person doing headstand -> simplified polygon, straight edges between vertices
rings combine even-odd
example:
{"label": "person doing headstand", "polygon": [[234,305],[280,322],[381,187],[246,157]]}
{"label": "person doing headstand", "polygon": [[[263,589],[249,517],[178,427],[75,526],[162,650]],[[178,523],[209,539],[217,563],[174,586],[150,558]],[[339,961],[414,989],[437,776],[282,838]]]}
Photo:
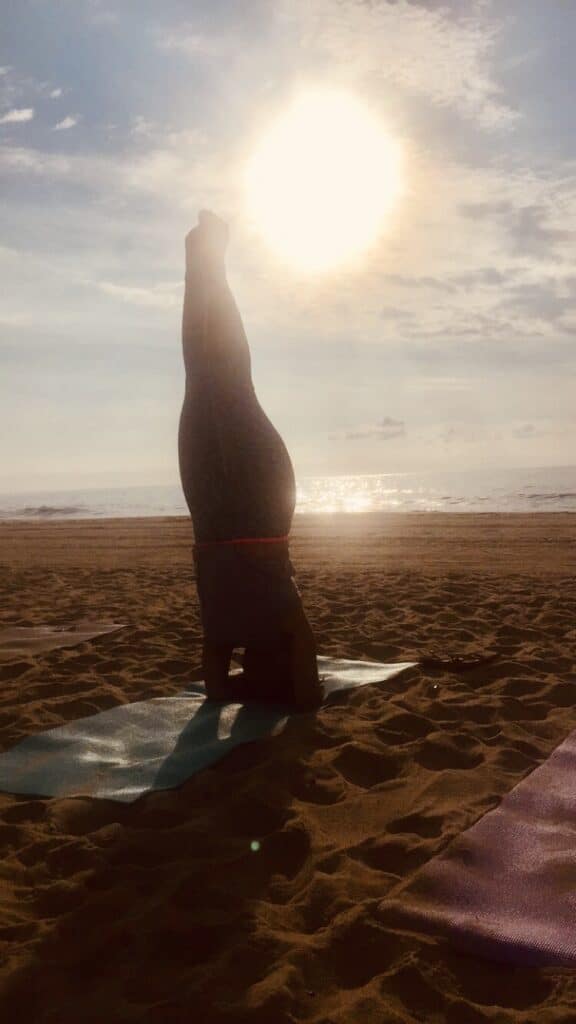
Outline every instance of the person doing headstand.
{"label": "person doing headstand", "polygon": [[[294,581],[288,546],[296,495],[294,471],[285,444],[259,404],[252,381],[250,353],[242,321],[226,278],[225,259],[228,237],[228,225],[210,211],[200,211],[197,225],[186,236],[186,267],[182,330],[186,384],[178,438],[180,475],[194,530],[194,560],[204,638],[202,660],[207,697],[212,700],[253,699],[290,703],[302,710],[317,708],[323,697],[318,675],[314,637]],[[243,675],[228,676],[234,648],[244,649]]]}

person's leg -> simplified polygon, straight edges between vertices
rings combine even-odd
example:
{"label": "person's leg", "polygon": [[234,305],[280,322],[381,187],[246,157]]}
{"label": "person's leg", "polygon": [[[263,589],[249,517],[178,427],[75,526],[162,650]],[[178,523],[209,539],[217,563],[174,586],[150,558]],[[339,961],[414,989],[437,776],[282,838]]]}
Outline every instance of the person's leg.
{"label": "person's leg", "polygon": [[182,320],[182,335],[184,362],[189,383],[199,382],[201,386],[195,400],[206,398],[206,386],[214,392],[213,397],[252,391],[250,353],[241,317],[226,277],[225,257],[228,238],[228,226],[211,212],[201,210],[198,226],[190,231],[186,239],[186,267],[184,301]]}
{"label": "person's leg", "polygon": [[178,440],[179,465],[183,490],[193,522],[196,540],[225,539],[237,489],[235,478],[235,452],[231,451],[231,441],[236,443],[238,431],[233,413],[235,404],[244,396],[246,401],[253,394],[249,351],[241,319],[226,279],[225,256],[228,227],[218,218],[202,210],[198,225],[186,236],[186,267],[182,325],[182,341],[186,380],[186,391],[179,425]]}
{"label": "person's leg", "polygon": [[[180,431],[180,462],[183,484],[197,540],[288,536],[295,504],[295,483],[293,467],[284,442],[259,405],[252,385],[249,349],[241,318],[226,279],[224,258],[227,241],[227,226],[214,215],[202,212],[198,228],[189,233],[186,244],[187,258],[186,285],[183,318],[183,341],[187,380],[187,396]],[[316,653],[313,634],[299,599],[283,627],[293,638],[287,656],[297,704],[302,707],[319,705],[322,696],[316,666]],[[206,649],[207,683],[215,696],[222,693],[229,663],[222,651]]]}
{"label": "person's leg", "polygon": [[[229,478],[230,458],[226,442],[228,434],[224,397],[233,376],[239,388],[251,388],[249,353],[240,318],[226,280],[225,263],[227,228],[219,219],[202,212],[197,226],[186,236],[186,269],[182,326],[182,340],[186,379],[186,392],[179,425],[178,448],[181,481],[193,524],[196,541],[225,537],[233,486]],[[228,678],[232,649],[204,638],[202,664],[207,697],[214,700],[224,700],[230,697]],[[208,586],[210,613],[214,615],[218,601],[213,586]],[[209,563],[203,570],[205,587],[211,575]],[[200,604],[202,622],[205,629],[203,599]],[[201,592],[197,566],[197,590]]]}

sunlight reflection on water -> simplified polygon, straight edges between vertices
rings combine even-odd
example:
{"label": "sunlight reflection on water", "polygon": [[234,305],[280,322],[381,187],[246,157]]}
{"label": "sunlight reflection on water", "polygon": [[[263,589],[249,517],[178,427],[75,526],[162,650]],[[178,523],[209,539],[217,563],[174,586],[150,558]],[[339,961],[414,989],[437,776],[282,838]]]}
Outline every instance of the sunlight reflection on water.
{"label": "sunlight reflection on water", "polygon": [[[441,472],[299,477],[297,485],[297,513],[316,514],[358,514],[378,512],[533,512],[576,511],[576,467],[481,470],[461,472]],[[27,519],[38,522],[60,519],[165,516],[187,516],[188,512],[180,485],[115,488],[0,495],[0,519]]]}
{"label": "sunlight reflection on water", "polygon": [[391,486],[390,476],[352,476],[316,477],[300,482],[297,491],[297,508],[300,512],[329,514],[338,513],[363,513],[371,511],[397,510],[405,507],[409,503],[417,507],[420,501],[429,504],[430,500],[429,489],[400,486]]}

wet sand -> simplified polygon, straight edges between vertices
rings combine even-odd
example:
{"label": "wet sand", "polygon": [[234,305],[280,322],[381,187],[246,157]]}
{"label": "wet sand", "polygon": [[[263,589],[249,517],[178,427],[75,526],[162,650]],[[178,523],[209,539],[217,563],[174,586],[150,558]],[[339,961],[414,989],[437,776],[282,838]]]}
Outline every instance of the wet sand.
{"label": "wet sand", "polygon": [[[427,654],[501,652],[498,661],[467,673],[413,669],[403,677],[393,698],[373,687],[349,694],[316,715],[296,716],[281,736],[241,747],[176,790],[152,793],[129,805],[83,798],[60,800],[0,794],[0,1006],[5,1016],[53,1024],[111,1021],[144,1024],[201,1020],[207,1024],[313,1022],[319,1024],[431,1021],[455,1023],[576,1021],[576,978],[568,970],[508,968],[449,951],[433,939],[383,930],[375,911],[377,901],[490,809],[576,726],[576,516],[570,515],[431,515],[296,517],[291,556],[322,655],[407,661]],[[186,519],[0,523],[0,624],[57,624],[95,618],[128,623],[123,632],[74,647],[0,663],[0,746],[6,749],[25,736],[127,701],[177,693],[199,673],[200,629],[191,562],[191,529]]]}

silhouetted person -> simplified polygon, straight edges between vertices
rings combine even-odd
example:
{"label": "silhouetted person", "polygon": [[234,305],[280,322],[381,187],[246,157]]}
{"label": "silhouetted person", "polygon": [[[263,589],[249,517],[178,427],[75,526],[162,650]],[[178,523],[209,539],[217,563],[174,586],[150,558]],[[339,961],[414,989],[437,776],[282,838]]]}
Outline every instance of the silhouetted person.
{"label": "silhouetted person", "polygon": [[[226,279],[225,254],[228,241],[228,226],[211,212],[201,211],[198,225],[186,236],[186,273],[182,331],[186,387],[179,429],[179,460],[182,485],[193,523],[195,536],[194,557],[204,637],[202,666],[209,699],[252,698],[291,702],[301,709],[317,707],[323,697],[317,671],[315,642],[295,584],[287,541],[295,506],[295,477],[287,447],[259,404],[252,383],[250,353],[241,318]],[[233,648],[244,648],[243,675],[235,680],[228,675]]]}

